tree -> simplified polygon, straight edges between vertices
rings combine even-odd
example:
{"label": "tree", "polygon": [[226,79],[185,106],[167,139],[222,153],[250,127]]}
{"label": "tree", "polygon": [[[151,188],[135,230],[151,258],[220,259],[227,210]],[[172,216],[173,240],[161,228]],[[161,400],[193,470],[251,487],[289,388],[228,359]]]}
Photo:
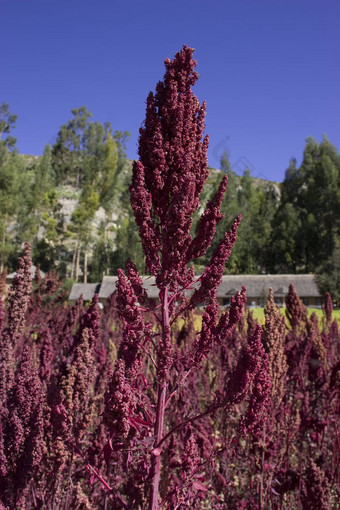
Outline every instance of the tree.
{"label": "tree", "polygon": [[31,243],[35,261],[40,264],[42,270],[47,271],[57,268],[57,261],[64,237],[63,218],[60,212],[61,206],[58,200],[57,192],[54,186],[55,178],[52,166],[52,159],[51,148],[48,144],[45,148],[43,156],[34,160],[28,167],[24,175],[21,176],[21,197],[16,216],[16,228],[15,243],[20,246],[25,240]]}
{"label": "tree", "polygon": [[312,138],[308,138],[304,153],[304,158],[300,170],[303,186],[299,195],[298,204],[301,209],[304,225],[304,231],[305,263],[307,272],[314,271],[318,265],[334,251],[336,240],[340,233],[340,157],[334,147],[325,136],[320,145]]}
{"label": "tree", "polygon": [[44,152],[42,157],[34,167],[34,176],[31,190],[32,198],[36,211],[42,210],[48,206],[50,201],[48,195],[53,187],[55,182],[55,178],[52,165],[52,149],[50,145],[45,145]]}
{"label": "tree", "polygon": [[247,274],[258,273],[259,270],[257,258],[257,247],[255,246],[254,229],[253,231],[254,214],[256,214],[257,204],[257,200],[256,191],[255,191],[249,169],[246,169],[242,177],[241,178],[240,185],[237,191],[237,200],[239,213],[241,211],[243,220],[238,231],[238,242],[232,255],[231,265],[235,265],[241,274]]}
{"label": "tree", "polygon": [[96,210],[101,206],[105,209],[107,223],[111,223],[113,208],[119,209],[122,180],[121,175],[124,171],[126,158],[125,149],[125,144],[129,134],[116,131],[113,135],[111,124],[107,122],[103,124],[96,121],[91,121],[92,114],[84,107],[72,109],[73,118],[60,129],[57,141],[52,150],[52,165],[56,175],[56,181],[58,185],[71,184],[81,189],[80,199],[73,214],[69,231],[76,242],[72,266],[71,276],[75,275],[77,281],[79,274],[80,256],[84,254],[84,280],[87,280],[87,265],[88,251],[92,236],[92,223]]}
{"label": "tree", "polygon": [[23,200],[19,209],[19,215],[18,222],[20,226],[21,236],[20,242],[26,240],[30,242],[37,239],[37,236],[42,223],[42,216],[46,211],[48,215],[55,205],[56,199],[54,187],[54,176],[52,166],[51,146],[47,145],[44,150],[43,156],[33,163],[33,164],[28,170],[25,182],[23,186]]}
{"label": "tree", "polygon": [[271,231],[271,222],[274,216],[278,203],[276,190],[271,183],[264,185],[252,178],[248,168],[242,176],[235,192],[236,201],[234,213],[242,213],[243,220],[238,231],[238,241],[232,254],[229,267],[233,272],[237,272],[243,274],[255,274],[265,271],[267,266],[267,247],[269,243]]}
{"label": "tree", "polygon": [[104,275],[108,274],[112,271],[111,256],[114,248],[113,245],[113,240],[108,238],[104,235],[101,235],[96,241],[93,246],[91,259],[89,263],[89,272],[88,281],[93,283],[97,282],[101,282]]}
{"label": "tree", "polygon": [[9,109],[9,104],[3,101],[0,105],[0,145],[5,146],[9,149],[14,149],[16,142],[16,138],[11,135],[11,131],[15,128],[15,124],[17,120],[17,114],[10,114]]}
{"label": "tree", "polygon": [[116,181],[116,173],[118,161],[118,155],[117,144],[111,133],[108,133],[105,141],[104,152],[104,158],[103,163],[101,167],[101,175],[99,184],[100,202],[106,211],[109,212],[112,208],[112,201],[113,193]]}
{"label": "tree", "polygon": [[87,132],[89,125],[89,120],[93,114],[87,110],[85,106],[81,107],[70,110],[74,117],[66,124],[62,126],[58,134],[57,140],[52,150],[53,156],[53,164],[58,183],[60,184],[66,181],[73,183],[78,187],[84,172],[84,149],[87,137]]}
{"label": "tree", "polygon": [[302,261],[302,254],[298,241],[301,230],[301,221],[298,210],[294,204],[288,202],[280,204],[272,221],[272,229],[269,242],[269,247],[267,255],[267,265],[269,272],[276,273],[297,273]]}
{"label": "tree", "polygon": [[325,136],[320,144],[310,137],[306,142],[303,161],[300,168],[296,168],[296,161],[292,158],[281,187],[281,203],[273,222],[273,229],[271,237],[272,251],[270,266],[272,270],[302,272],[313,272],[328,259],[332,257],[340,231],[340,157],[335,148]]}
{"label": "tree", "polygon": [[106,139],[112,130],[111,125],[107,123],[103,125],[96,121],[91,123],[90,121],[84,133],[84,137],[82,147],[83,168],[82,173],[81,181],[80,183],[82,187],[87,185],[100,186],[101,173],[103,162],[106,156]]}
{"label": "tree", "polygon": [[281,195],[279,204],[271,222],[271,230],[267,252],[267,267],[270,272],[277,273],[296,273],[302,261],[301,230],[301,216],[297,201],[301,190],[302,182],[301,176],[299,170],[296,166],[296,160],[292,158],[285,173],[285,178],[280,188]]}
{"label": "tree", "polygon": [[281,199],[282,203],[296,203],[303,183],[299,170],[296,166],[296,159],[291,157],[288,168],[286,169],[284,181],[281,185]]}
{"label": "tree", "polygon": [[57,184],[69,183],[81,188],[86,185],[97,186],[99,194],[107,197],[108,188],[101,191],[102,184],[106,188],[111,185],[116,170],[120,171],[122,162],[126,160],[125,145],[130,133],[117,131],[112,135],[112,126],[108,121],[103,124],[96,121],[91,122],[92,114],[83,106],[70,111],[74,117],[61,127],[55,144],[52,149],[52,162],[56,177]]}
{"label": "tree", "polygon": [[[70,232],[74,234],[76,239],[76,249],[73,264],[75,271],[75,280],[77,283],[79,276],[79,267],[81,250],[84,250],[84,265],[83,269],[84,283],[87,283],[87,268],[88,246],[91,238],[92,228],[92,223],[96,212],[99,206],[99,195],[91,186],[87,186],[83,190],[78,204],[72,215],[69,227]],[[72,268],[72,274],[73,272],[73,266]]]}
{"label": "tree", "polygon": [[137,227],[133,217],[127,215],[117,220],[115,243],[115,248],[112,253],[111,258],[111,270],[113,274],[116,274],[119,268],[124,267],[125,261],[130,257],[134,262],[139,272],[144,272],[145,260]]}
{"label": "tree", "polygon": [[320,292],[323,296],[327,292],[329,292],[333,300],[337,302],[337,306],[340,307],[340,241],[338,240],[336,244],[335,248],[330,256],[325,259],[316,269],[316,282]]}
{"label": "tree", "polygon": [[13,238],[13,233],[9,236],[9,229],[15,227],[15,218],[21,202],[22,188],[22,183],[25,178],[25,165],[23,161],[15,151],[10,152],[5,144],[0,147],[0,271],[2,271],[11,253],[14,249]]}

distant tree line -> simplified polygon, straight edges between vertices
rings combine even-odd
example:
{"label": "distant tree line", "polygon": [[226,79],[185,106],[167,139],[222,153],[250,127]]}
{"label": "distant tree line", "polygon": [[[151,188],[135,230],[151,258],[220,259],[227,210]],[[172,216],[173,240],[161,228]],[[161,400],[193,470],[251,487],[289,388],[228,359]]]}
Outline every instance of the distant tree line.
{"label": "distant tree line", "polygon": [[[92,120],[92,114],[84,107],[72,109],[72,119],[60,127],[55,144],[51,147],[47,145],[42,157],[19,155],[15,145],[17,140],[10,134],[15,125],[16,116],[10,114],[8,104],[2,103],[0,111],[0,212],[0,271],[6,266],[12,270],[23,242],[28,241],[32,244],[34,261],[45,271],[55,269],[64,277],[68,277],[77,281],[81,276],[85,280],[101,279],[103,271],[107,272],[119,265],[114,259],[118,255],[114,239],[126,225],[126,216],[130,215],[128,208],[128,193],[129,175],[125,147],[129,132],[113,131],[110,123],[101,124]],[[76,202],[69,219],[62,212],[63,202],[71,198]],[[102,222],[94,228],[93,221],[100,207]]]}
{"label": "distant tree line", "polygon": [[[144,272],[144,258],[129,200],[129,186],[131,178],[131,164],[126,157],[126,143],[129,137],[129,132],[114,131],[109,122],[103,124],[93,120],[92,114],[84,107],[72,109],[72,118],[60,128],[54,146],[47,146],[42,157],[19,155],[12,132],[18,117],[11,114],[7,102],[0,105],[0,272],[6,267],[11,271],[25,240],[32,244],[34,262],[45,271],[56,269],[62,277],[77,281],[101,281],[104,274],[115,274],[128,256],[132,258],[140,271]],[[241,212],[243,217],[227,271],[234,274],[283,273],[315,273],[321,292],[329,291],[335,299],[340,300],[340,155],[325,136],[320,144],[312,138],[307,139],[301,166],[297,167],[296,160],[292,159],[281,184],[252,178],[248,169],[241,177],[232,171],[226,153],[221,157],[221,171],[228,173],[228,189],[222,207],[224,217],[216,228],[220,236],[230,227],[235,217]],[[201,198],[202,208],[213,195],[219,185],[221,172],[212,172]],[[218,240],[216,235],[216,241],[205,256],[195,261],[195,268],[198,273],[209,261]],[[71,198],[75,204],[68,219],[63,213],[63,203]],[[198,214],[193,223],[193,235],[197,225]]]}
{"label": "distant tree line", "polygon": [[[313,273],[317,275],[317,281],[321,292],[329,291],[335,299],[340,299],[340,156],[335,148],[325,136],[320,144],[311,137],[306,140],[302,163],[298,169],[295,158],[291,160],[283,182],[278,186],[270,182],[252,179],[247,169],[241,178],[231,171],[226,155],[222,158],[221,167],[229,176],[227,195],[222,208],[225,215],[218,228],[221,234],[226,230],[236,215],[241,212],[243,216],[238,232],[239,238],[234,247],[229,265],[229,271],[235,273],[253,274],[262,273],[282,274],[293,273]],[[208,262],[208,257],[201,261],[203,266]]]}

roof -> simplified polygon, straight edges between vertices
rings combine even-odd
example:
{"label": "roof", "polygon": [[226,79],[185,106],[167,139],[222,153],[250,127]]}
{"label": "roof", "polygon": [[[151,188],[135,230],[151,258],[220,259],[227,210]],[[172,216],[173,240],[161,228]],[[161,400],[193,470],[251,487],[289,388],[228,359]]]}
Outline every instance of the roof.
{"label": "roof", "polygon": [[[321,297],[314,279],[314,275],[223,275],[221,283],[217,290],[217,296],[221,298],[234,296],[238,290],[245,286],[247,290],[246,294],[248,298],[268,297],[269,287],[273,289],[274,296],[279,297],[284,297],[288,292],[290,283],[294,285],[297,292],[300,297]],[[103,276],[102,283],[84,284],[78,283],[73,285],[69,298],[71,300],[77,300],[82,293],[85,301],[90,300],[96,292],[100,299],[106,300],[116,289],[117,276]],[[155,284],[155,278],[151,276],[142,276],[143,286],[147,291],[149,298],[158,298],[159,291]],[[196,283],[195,287],[199,286]]]}
{"label": "roof", "polygon": [[99,292],[99,299],[107,299],[116,289],[116,282],[118,278],[118,276],[104,276],[101,285]]}
{"label": "roof", "polygon": [[80,283],[75,283],[72,287],[69,297],[69,300],[73,300],[74,301],[78,299],[82,294],[83,296],[83,300],[85,301],[89,301],[93,298],[94,294],[98,294],[100,286],[100,283],[86,283],[88,284]]}
{"label": "roof", "polygon": [[[104,276],[102,282],[101,287],[99,293],[99,299],[107,299],[116,289],[116,283],[118,279],[118,276]],[[158,298],[159,292],[158,288],[155,285],[155,278],[152,276],[141,276],[143,282],[143,286],[146,290],[149,298],[153,299]]]}
{"label": "roof", "polygon": [[[32,276],[32,278],[34,278],[36,273],[37,267],[34,265],[33,264],[30,268],[30,272]],[[12,272],[6,276],[6,280],[11,280],[15,277],[16,273],[17,272]],[[41,278],[43,278],[45,277],[45,273],[40,269],[39,270]]]}
{"label": "roof", "polygon": [[218,297],[229,297],[235,294],[235,289],[240,290],[243,285],[247,290],[247,298],[267,296],[270,288],[271,287],[275,296],[280,297],[287,295],[289,289],[289,285],[293,284],[299,297],[321,297],[314,279],[314,275],[305,274],[297,275],[280,275],[227,275],[223,276],[221,284],[218,289]]}

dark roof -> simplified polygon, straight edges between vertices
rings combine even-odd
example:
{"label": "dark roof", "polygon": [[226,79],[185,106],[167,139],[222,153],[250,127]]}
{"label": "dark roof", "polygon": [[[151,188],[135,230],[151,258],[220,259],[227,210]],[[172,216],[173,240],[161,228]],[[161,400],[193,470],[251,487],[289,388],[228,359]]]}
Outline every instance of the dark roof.
{"label": "dark roof", "polygon": [[85,301],[89,301],[93,298],[94,294],[98,294],[99,293],[100,283],[90,283],[86,284],[82,283],[75,283],[72,287],[69,297],[69,301],[70,300],[76,301],[82,294],[83,296],[83,300]]}

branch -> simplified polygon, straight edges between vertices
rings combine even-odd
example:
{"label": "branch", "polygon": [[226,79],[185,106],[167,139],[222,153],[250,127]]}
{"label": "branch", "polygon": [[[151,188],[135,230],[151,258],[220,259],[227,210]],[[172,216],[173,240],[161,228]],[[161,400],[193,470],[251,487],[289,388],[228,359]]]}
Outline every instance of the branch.
{"label": "branch", "polygon": [[155,447],[155,449],[161,448],[159,447],[177,430],[188,424],[190,424],[208,415],[213,413],[218,409],[222,407],[223,407],[224,401],[213,404],[207,410],[191,418],[184,419],[183,421],[172,428],[158,443]]}
{"label": "branch", "polygon": [[[172,490],[168,492],[168,493],[163,499],[160,504],[160,508],[162,507],[171,496],[182,489],[187,485],[191,484],[196,481],[195,480],[191,480],[191,482],[189,478],[189,480],[185,480],[178,486],[177,486]],[[226,448],[224,447],[217,450],[207,459],[199,464],[191,475],[190,478],[192,479],[200,470],[201,472],[202,467],[207,464],[211,461],[213,457],[217,457],[220,454],[225,452]]]}
{"label": "branch", "polygon": [[[177,383],[169,394],[167,398],[165,404],[165,406],[166,408],[170,400],[179,388],[183,385],[185,380],[188,376],[192,370],[192,366],[185,374],[179,382]],[[176,361],[178,361],[177,359]]]}
{"label": "branch", "polygon": [[89,464],[87,464],[86,467],[86,471],[92,473],[102,484],[108,491],[110,493],[115,497],[124,508],[128,509],[128,505],[127,504],[118,494],[114,493],[113,489],[112,489],[96,469]]}

